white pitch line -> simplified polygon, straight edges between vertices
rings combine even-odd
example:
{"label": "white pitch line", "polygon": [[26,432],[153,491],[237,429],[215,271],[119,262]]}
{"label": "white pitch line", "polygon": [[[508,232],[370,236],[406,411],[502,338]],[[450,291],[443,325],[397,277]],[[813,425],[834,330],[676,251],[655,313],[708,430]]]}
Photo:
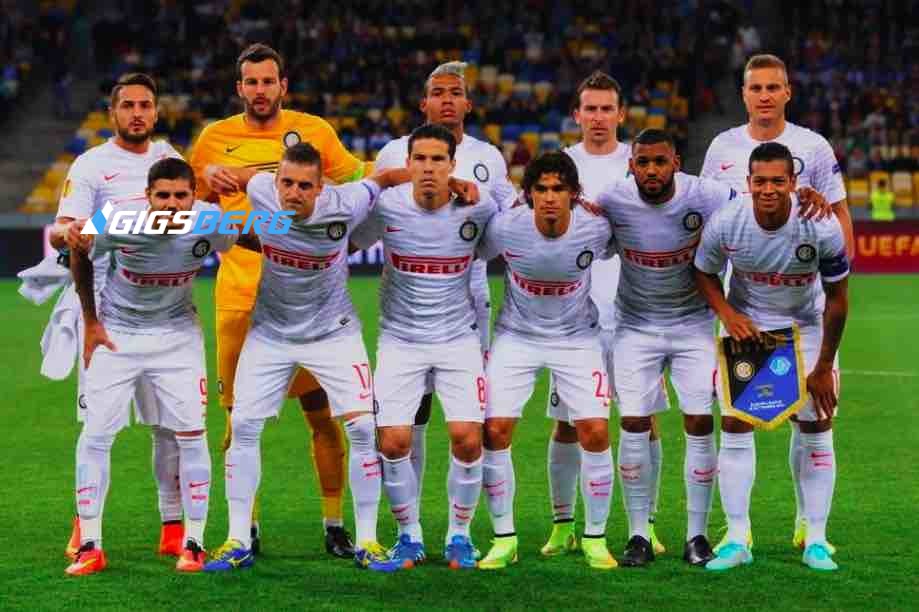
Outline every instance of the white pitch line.
{"label": "white pitch line", "polygon": [[844,369],[840,371],[843,375],[866,376],[889,377],[909,377],[907,378],[919,377],[919,372],[901,371],[884,371],[862,370],[850,370]]}

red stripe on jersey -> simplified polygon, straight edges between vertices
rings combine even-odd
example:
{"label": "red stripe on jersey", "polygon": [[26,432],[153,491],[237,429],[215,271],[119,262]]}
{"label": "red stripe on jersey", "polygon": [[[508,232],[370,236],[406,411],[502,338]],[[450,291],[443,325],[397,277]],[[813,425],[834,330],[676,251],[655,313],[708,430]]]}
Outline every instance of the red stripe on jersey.
{"label": "red stripe on jersey", "polygon": [[673,251],[653,252],[647,252],[634,249],[623,249],[623,256],[634,263],[648,267],[659,268],[669,267],[693,261],[696,248],[699,243],[699,238],[695,238],[686,246]]}
{"label": "red stripe on jersey", "polygon": [[195,270],[178,273],[142,273],[129,270],[125,268],[121,268],[122,275],[130,282],[135,285],[144,286],[175,287],[184,285],[190,282],[196,275],[199,270]]}
{"label": "red stripe on jersey", "polygon": [[277,264],[300,269],[313,270],[321,270],[329,268],[339,255],[341,251],[336,251],[328,254],[314,255],[292,251],[266,245],[263,245],[263,252],[266,258]]}
{"label": "red stripe on jersey", "polygon": [[741,277],[754,283],[775,286],[786,286],[799,287],[811,284],[816,280],[817,273],[813,272],[797,274],[787,274],[775,272],[750,272],[738,269],[735,265],[733,273]]}
{"label": "red stripe on jersey", "polygon": [[423,274],[449,275],[463,273],[468,267],[471,260],[471,255],[452,257],[418,256],[407,256],[392,252],[390,257],[393,267],[400,271]]}
{"label": "red stripe on jersey", "polygon": [[511,275],[516,284],[526,292],[536,296],[564,296],[573,293],[582,286],[583,282],[580,278],[574,281],[543,281],[527,278],[522,276],[515,271],[511,271]]}

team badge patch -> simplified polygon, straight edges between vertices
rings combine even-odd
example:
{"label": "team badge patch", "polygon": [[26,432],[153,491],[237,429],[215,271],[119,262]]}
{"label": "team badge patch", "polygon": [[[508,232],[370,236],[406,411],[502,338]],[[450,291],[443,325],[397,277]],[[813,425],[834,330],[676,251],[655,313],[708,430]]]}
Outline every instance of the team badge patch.
{"label": "team badge patch", "polygon": [[330,239],[336,241],[341,240],[345,236],[347,229],[346,223],[341,222],[334,222],[327,225],[327,234]]}
{"label": "team badge patch", "polygon": [[80,394],[78,398],[78,405],[80,409],[85,410],[88,408],[88,405],[85,394]]}
{"label": "team badge patch", "polygon": [[289,148],[298,144],[302,141],[302,140],[298,132],[294,131],[289,131],[284,134],[282,141],[285,147]]}
{"label": "team badge patch", "polygon": [[797,156],[793,156],[793,168],[795,177],[799,176],[804,172],[805,168],[805,164],[802,158]]}
{"label": "team badge patch", "polygon": [[202,239],[195,243],[192,250],[192,254],[196,257],[201,258],[205,256],[210,252],[211,246],[208,240]]}
{"label": "team badge patch", "polygon": [[758,427],[773,430],[803,407],[807,400],[804,363],[800,348],[800,338],[797,326],[764,332],[761,342],[738,342],[729,337],[719,339],[718,346],[721,397],[725,413]]}
{"label": "team badge patch", "polygon": [[701,214],[695,211],[689,211],[684,217],[682,223],[685,229],[692,232],[698,230],[702,225],[702,218]]}
{"label": "team badge patch", "polygon": [[490,174],[487,166],[480,162],[475,165],[473,169],[473,174],[479,182],[484,183],[488,181],[490,177]]}
{"label": "team badge patch", "polygon": [[556,391],[552,391],[550,395],[550,402],[553,407],[557,407],[558,406],[560,402],[560,398],[557,392]]}
{"label": "team badge patch", "polygon": [[584,270],[588,268],[591,264],[594,258],[594,253],[589,250],[583,250],[578,256],[576,260],[576,264],[580,270]]}
{"label": "team badge patch", "polygon": [[816,256],[816,250],[814,246],[806,243],[798,246],[795,252],[795,255],[798,260],[803,263],[808,263],[814,260]]}
{"label": "team badge patch", "polygon": [[477,236],[479,231],[476,223],[470,220],[466,220],[460,227],[459,232],[460,237],[466,242],[473,241]]}

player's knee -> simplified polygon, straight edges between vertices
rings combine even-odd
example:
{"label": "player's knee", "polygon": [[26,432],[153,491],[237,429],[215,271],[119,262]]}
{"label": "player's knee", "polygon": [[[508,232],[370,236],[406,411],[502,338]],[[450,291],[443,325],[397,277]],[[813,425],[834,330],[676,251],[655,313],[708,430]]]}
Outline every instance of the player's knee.
{"label": "player's knee", "polygon": [[624,431],[631,433],[643,433],[651,431],[652,423],[651,417],[621,417],[621,426]]}
{"label": "player's knee", "polygon": [[462,461],[466,462],[470,462],[474,461],[480,457],[482,453],[482,427],[477,425],[473,427],[464,428],[460,431],[453,432],[451,436],[451,449],[453,456]]}
{"label": "player's knee", "polygon": [[587,419],[576,422],[576,430],[581,447],[590,452],[601,452],[609,448],[608,420],[604,419]]}
{"label": "player's knee", "polygon": [[434,395],[429,393],[424,395],[423,395],[417,412],[416,412],[414,424],[417,425],[425,425],[429,423],[431,415],[433,396]]}
{"label": "player's knee", "polygon": [[242,416],[238,413],[233,413],[232,420],[232,438],[231,447],[247,447],[258,446],[265,419],[261,418],[249,418]]}
{"label": "player's knee", "polygon": [[379,438],[380,451],[387,460],[394,461],[410,455],[412,439],[410,427],[407,434],[402,433],[401,428],[387,427],[383,427],[378,430]]}
{"label": "player's knee", "polygon": [[503,450],[510,446],[512,437],[513,423],[508,419],[487,419],[484,425],[483,432],[485,449],[494,450]]}
{"label": "player's knee", "polygon": [[714,420],[712,415],[690,415],[684,415],[684,429],[686,433],[695,436],[706,436],[712,433],[714,429]]}
{"label": "player's knee", "polygon": [[577,429],[566,421],[556,421],[553,433],[553,439],[557,442],[571,444],[578,442],[578,436]]}
{"label": "player's knee", "polygon": [[[329,401],[326,392],[321,387],[304,394],[299,397],[302,410],[307,413],[310,418],[313,412],[329,412]],[[312,418],[309,420],[312,422]]]}
{"label": "player's knee", "polygon": [[727,433],[749,433],[753,431],[753,426],[737,418],[728,416],[722,416],[721,423],[721,430]]}
{"label": "player's knee", "polygon": [[372,415],[365,413],[345,421],[344,425],[346,434],[353,449],[359,452],[364,452],[373,450],[375,443],[375,427]]}

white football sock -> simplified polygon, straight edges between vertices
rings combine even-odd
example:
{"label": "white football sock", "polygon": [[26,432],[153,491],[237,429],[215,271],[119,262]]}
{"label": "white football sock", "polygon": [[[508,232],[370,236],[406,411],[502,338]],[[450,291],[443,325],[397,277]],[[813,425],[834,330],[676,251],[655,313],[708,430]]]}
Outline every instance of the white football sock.
{"label": "white football sock", "polygon": [[451,460],[448,472],[449,516],[449,526],[445,540],[448,544],[454,535],[460,535],[469,536],[469,527],[474,516],[476,507],[481,493],[483,473],[483,460],[482,456],[471,462],[464,462],[451,455]]}
{"label": "white football sock", "polygon": [[836,467],[832,430],[818,433],[801,433],[803,453],[802,486],[808,524],[806,545],[826,541],[826,526],[835,483]]}
{"label": "white football sock", "polygon": [[349,457],[349,484],[352,494],[356,528],[356,541],[359,546],[365,542],[377,542],[377,528],[378,512],[381,493],[381,477],[382,471],[375,441],[375,424],[372,414],[363,414],[344,423],[345,432],[350,442]]}
{"label": "white football sock", "polygon": [[236,539],[247,549],[251,547],[252,510],[261,475],[260,438],[265,419],[237,419],[234,411],[231,415],[232,421],[232,443],[225,456],[225,469],[226,493],[229,509],[229,539]]}
{"label": "white football sock", "polygon": [[548,470],[550,491],[553,507],[553,518],[555,522],[570,521],[574,519],[578,480],[578,475],[580,471],[580,447],[578,443],[566,443],[550,439],[548,447]]}
{"label": "white football sock", "polygon": [[179,447],[172,430],[153,425],[151,431],[153,451],[152,453],[154,474],[157,485],[159,510],[162,522],[182,520],[182,498],[179,480]]}
{"label": "white football sock", "polygon": [[420,518],[420,507],[422,496],[426,457],[426,433],[427,423],[420,425],[413,425],[412,434],[411,462],[415,473],[417,486],[416,489],[416,513]]}
{"label": "white football sock", "polygon": [[658,501],[660,492],[660,488],[662,461],[662,444],[660,438],[650,441],[649,451],[650,455],[651,480],[649,505],[650,513],[651,518],[658,512]]}
{"label": "white football sock", "polygon": [[110,480],[110,466],[111,450],[115,436],[106,434],[88,434],[84,429],[79,436],[76,452],[76,497],[77,509],[80,519],[81,545],[93,542],[96,549],[102,549],[102,516]]}
{"label": "white football sock", "polygon": [[403,457],[391,460],[381,455],[383,472],[383,487],[389,500],[392,513],[398,525],[400,534],[407,533],[413,541],[421,542],[422,538],[415,495],[417,490],[416,477],[410,456]]}
{"label": "white football sock", "polygon": [[801,519],[806,517],[804,506],[804,498],[801,481],[804,453],[801,441],[801,433],[798,425],[793,421],[789,421],[791,432],[789,444],[789,465],[795,492],[796,509],[795,526]]}
{"label": "white football sock", "polygon": [[648,522],[650,509],[649,503],[650,499],[651,477],[649,439],[650,432],[632,433],[621,429],[618,461],[623,490],[623,500],[629,520],[629,529],[630,537],[637,535],[649,540]]}
{"label": "white football sock", "polygon": [[203,548],[204,544],[204,533],[208,512],[211,477],[211,461],[205,433],[194,436],[175,436],[180,453],[179,468],[179,475],[181,490],[181,498],[185,516],[184,539],[193,541]]}
{"label": "white football sock", "polygon": [[746,545],[750,526],[749,511],[752,488],[755,478],[755,468],[756,460],[754,433],[735,433],[721,432],[721,448],[718,456],[719,486],[722,505],[728,520],[727,540]]}
{"label": "white football sock", "polygon": [[609,513],[614,481],[612,453],[610,448],[600,452],[587,451],[582,448],[580,452],[581,456],[581,467],[580,474],[581,492],[585,507],[585,521],[584,536],[599,536],[605,534]]}
{"label": "white football sock", "polygon": [[514,513],[515,478],[511,448],[500,450],[484,450],[483,475],[482,486],[486,495],[488,508],[492,521],[495,536],[509,535],[515,533]]}
{"label": "white football sock", "polygon": [[684,465],[684,475],[687,499],[687,541],[698,535],[707,536],[707,530],[708,518],[711,507],[718,462],[713,433],[702,436],[697,436],[686,433],[686,451]]}

